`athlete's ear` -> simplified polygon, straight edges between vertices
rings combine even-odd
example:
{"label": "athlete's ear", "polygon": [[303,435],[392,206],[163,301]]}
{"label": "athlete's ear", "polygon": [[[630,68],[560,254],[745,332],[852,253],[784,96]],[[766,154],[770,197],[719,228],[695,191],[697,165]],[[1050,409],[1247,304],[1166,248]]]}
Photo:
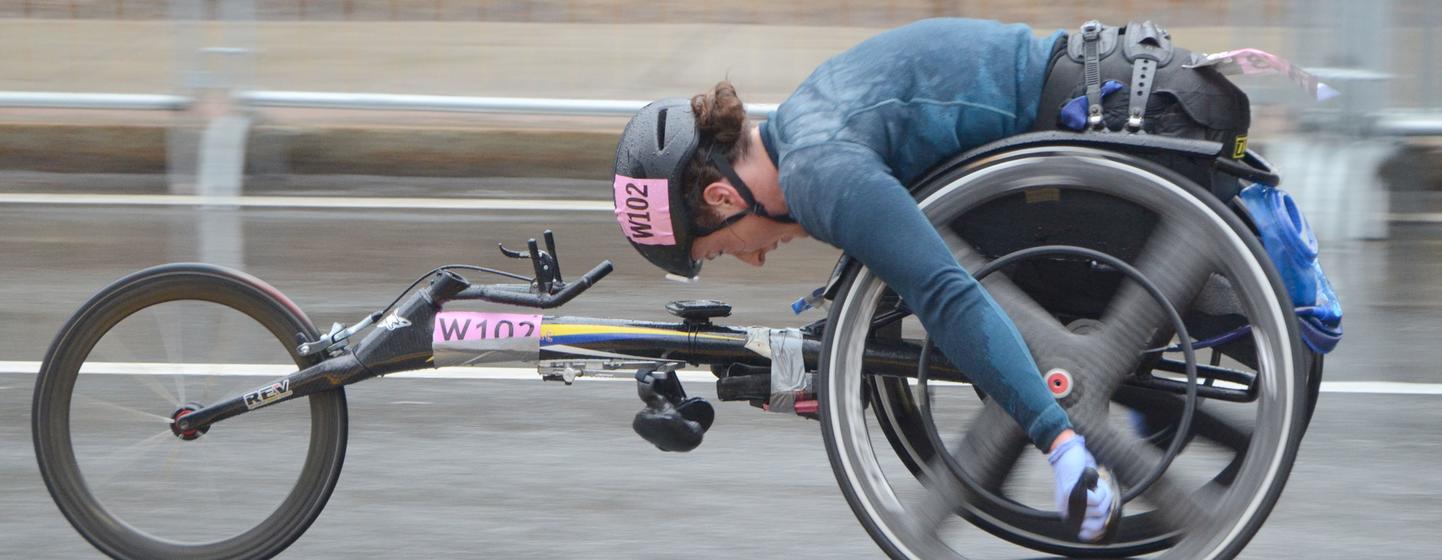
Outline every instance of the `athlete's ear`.
{"label": "athlete's ear", "polygon": [[744,201],[734,187],[723,181],[718,180],[707,185],[703,188],[702,200],[709,206],[723,215],[731,213],[744,207]]}

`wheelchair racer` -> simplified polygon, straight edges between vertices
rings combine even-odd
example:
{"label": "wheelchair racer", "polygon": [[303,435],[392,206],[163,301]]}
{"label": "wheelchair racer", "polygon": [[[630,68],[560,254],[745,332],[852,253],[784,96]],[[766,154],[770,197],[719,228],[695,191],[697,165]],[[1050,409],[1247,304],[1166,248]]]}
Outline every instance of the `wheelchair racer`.
{"label": "wheelchair racer", "polygon": [[[778,245],[806,235],[836,246],[869,268],[909,305],[943,353],[1016,421],[1052,464],[1057,509],[1078,528],[1078,540],[1100,543],[1119,520],[1121,492],[1109,475],[1086,492],[1085,508],[1069,509],[1069,496],[1096,461],[1047,387],[1022,337],[992,297],[959,264],[905,187],[938,163],[969,149],[1034,128],[1049,72],[1068,45],[1067,35],[1061,31],[1038,39],[1025,25],[952,18],[921,21],[879,34],[824,62],[759,126],[749,122],[735,89],[728,81],[690,99],[663,99],[647,105],[630,121],[619,142],[614,179],[616,213],[624,234],[649,261],[676,276],[696,277],[703,261],[727,255],[759,267]],[[1069,112],[1053,120],[1076,119]]]}

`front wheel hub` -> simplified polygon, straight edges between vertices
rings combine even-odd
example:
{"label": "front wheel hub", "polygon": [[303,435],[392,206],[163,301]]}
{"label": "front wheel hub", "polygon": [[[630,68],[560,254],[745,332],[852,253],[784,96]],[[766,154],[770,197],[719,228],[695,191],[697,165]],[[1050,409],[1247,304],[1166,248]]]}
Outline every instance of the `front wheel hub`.
{"label": "front wheel hub", "polygon": [[188,403],[175,411],[171,416],[171,430],[176,437],[188,441],[197,439],[208,431],[209,427],[208,425],[197,428],[187,429],[182,430],[177,421],[181,418],[203,408],[199,403]]}

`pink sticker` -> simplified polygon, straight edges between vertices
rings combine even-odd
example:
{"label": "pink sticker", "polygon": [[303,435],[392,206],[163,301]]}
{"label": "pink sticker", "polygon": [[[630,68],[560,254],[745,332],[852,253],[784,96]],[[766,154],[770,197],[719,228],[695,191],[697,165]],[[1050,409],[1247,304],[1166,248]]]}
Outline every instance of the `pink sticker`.
{"label": "pink sticker", "polygon": [[1324,83],[1320,82],[1316,76],[1294,65],[1286,59],[1268,52],[1251,48],[1240,49],[1207,55],[1186,67],[1191,68],[1211,66],[1224,75],[1281,74],[1298,86],[1304,89],[1318,101],[1325,101],[1339,95],[1337,91]]}
{"label": "pink sticker", "polygon": [[523,338],[540,338],[541,315],[477,312],[441,312],[435,317],[433,337],[433,343],[447,342]]}
{"label": "pink sticker", "polygon": [[664,179],[639,179],[616,175],[614,182],[615,215],[626,237],[635,243],[643,245],[677,245],[670,216],[668,181]]}

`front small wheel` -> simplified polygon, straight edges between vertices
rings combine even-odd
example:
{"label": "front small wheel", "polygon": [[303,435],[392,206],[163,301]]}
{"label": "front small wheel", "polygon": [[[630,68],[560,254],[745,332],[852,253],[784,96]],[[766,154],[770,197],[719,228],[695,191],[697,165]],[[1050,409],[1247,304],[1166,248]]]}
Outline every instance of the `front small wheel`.
{"label": "front small wheel", "polygon": [[59,332],[44,360],[33,395],[32,428],[39,469],[56,504],[80,534],[100,550],[115,558],[269,558],[296,540],[320,514],[339,477],[346,445],[347,413],[343,388],[277,404],[197,430],[175,430],[173,420],[207,404],[250,391],[280,376],[315,362],[294,353],[298,337],[316,337],[315,327],[296,306],[268,284],[237,271],[202,264],[174,264],[138,271],[108,286],[84,304]]}

